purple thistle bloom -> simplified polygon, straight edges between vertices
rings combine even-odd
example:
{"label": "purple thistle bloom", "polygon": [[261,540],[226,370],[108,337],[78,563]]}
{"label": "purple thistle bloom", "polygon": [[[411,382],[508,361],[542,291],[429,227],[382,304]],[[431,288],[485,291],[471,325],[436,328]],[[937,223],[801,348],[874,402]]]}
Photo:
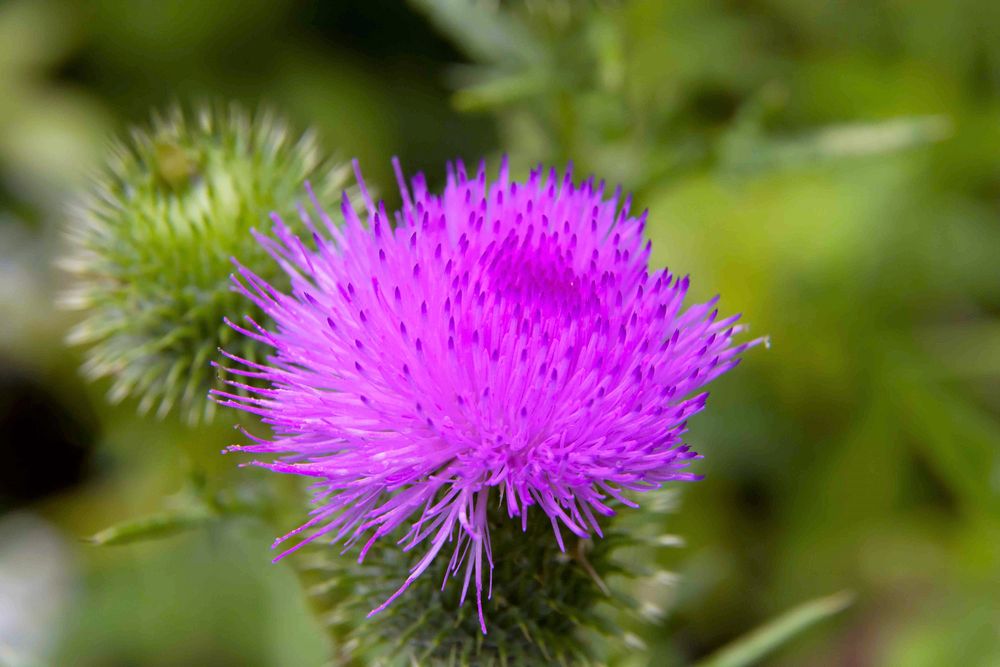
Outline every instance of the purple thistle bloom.
{"label": "purple thistle bloom", "polygon": [[404,526],[403,550],[423,545],[423,554],[397,592],[370,614],[383,610],[424,572],[447,544],[452,545],[447,574],[463,577],[462,601],[473,581],[482,631],[484,574],[491,595],[493,559],[487,522],[488,503],[498,503],[524,528],[532,505],[548,517],[561,549],[563,528],[582,538],[601,533],[598,517],[613,515],[612,501],[636,507],[622,492],[654,490],[667,481],[698,479],[684,468],[698,455],[681,442],[688,418],[703,409],[708,395],[697,390],[738,363],[738,354],[760,340],[734,346],[738,316],[718,320],[715,301],[683,308],[689,278],[647,270],[651,244],[641,238],[647,214],[631,218],[629,198],[605,197],[604,185],[536,170],[522,183],[510,181],[505,162],[496,181],[489,183],[484,166],[471,178],[461,162],[449,170],[443,195],[428,193],[422,174],[412,178],[412,194],[394,160],[404,205],[391,226],[383,204],[376,208],[357,173],[368,215],[365,225],[344,197],[342,226],[335,225],[313,199],[325,232],[302,212],[317,249],[309,248],[276,216],[272,236],[256,236],[291,278],[292,295],[283,294],[241,265],[233,282],[275,321],[275,329],[232,327],[276,350],[265,365],[226,355],[241,366],[230,373],[271,383],[268,389],[233,380],[230,385],[251,395],[214,391],[216,401],[258,415],[273,428],[275,439],[230,449],[279,456],[256,464],[280,472],[317,478],[312,519],[276,542],[307,534],[279,558],[324,535],[348,548],[363,540],[359,562],[378,540]]}

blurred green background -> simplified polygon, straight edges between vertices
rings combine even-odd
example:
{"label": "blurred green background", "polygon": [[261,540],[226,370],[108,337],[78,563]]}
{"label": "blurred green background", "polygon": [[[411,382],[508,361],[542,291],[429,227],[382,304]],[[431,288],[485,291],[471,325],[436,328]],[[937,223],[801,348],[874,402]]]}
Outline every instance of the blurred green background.
{"label": "blurred green background", "polygon": [[212,485],[244,475],[217,451],[238,439],[228,425],[192,430],[171,419],[161,423],[135,416],[134,403],[112,408],[78,377],[79,354],[61,342],[75,315],[56,310],[53,299],[66,280],[55,268],[68,204],[100,160],[108,139],[172,102],[239,100],[251,107],[266,102],[320,135],[341,157],[359,156],[369,178],[388,194],[392,154],[440,185],[445,159],[509,156],[519,173],[540,160],[623,183],[650,212],[655,264],[691,274],[696,298],[722,293],[724,310],[742,310],[754,333],[770,333],[773,347],[753,351],[740,369],[716,384],[708,410],[693,422],[690,440],[706,457],[696,466],[707,480],[683,488],[680,508],[665,528],[684,536],[687,547],[663,553],[662,564],[679,573],[678,584],[651,602],[667,610],[661,623],[642,629],[654,665],[687,664],[800,601],[846,589],[856,592],[855,605],[768,658],[774,665],[996,665],[1000,663],[1000,3],[990,0],[900,0],[813,2],[794,0],[461,3],[457,0],[322,2],[263,0],[8,0],[0,5],[0,596],[0,665],[317,665],[328,649],[288,566],[269,564],[272,528],[252,519],[228,521],[159,541],[98,549],[80,541],[110,524],[159,510],[196,475]]}

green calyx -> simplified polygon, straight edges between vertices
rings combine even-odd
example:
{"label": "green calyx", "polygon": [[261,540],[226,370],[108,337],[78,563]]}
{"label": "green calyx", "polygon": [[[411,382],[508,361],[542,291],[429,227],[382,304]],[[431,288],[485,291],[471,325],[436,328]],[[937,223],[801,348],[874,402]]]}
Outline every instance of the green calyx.
{"label": "green calyx", "polygon": [[625,629],[644,623],[644,605],[629,594],[637,581],[656,587],[666,578],[649,567],[661,542],[629,529],[617,517],[604,537],[586,541],[568,535],[565,553],[559,549],[548,521],[539,513],[522,533],[519,521],[491,512],[490,529],[494,567],[491,599],[486,600],[487,579],[484,575],[484,605],[488,634],[481,634],[472,583],[465,603],[461,605],[462,571],[441,587],[450,556],[444,553],[397,600],[367,621],[365,615],[386,600],[406,578],[417,554],[405,553],[389,540],[373,549],[360,566],[351,554],[317,544],[293,559],[301,570],[316,609],[334,641],[335,665],[446,665],[491,666],[539,664],[576,665],[604,664],[614,651],[641,649],[641,641]]}
{"label": "green calyx", "polygon": [[310,133],[296,135],[282,119],[264,111],[253,116],[233,106],[226,110],[202,109],[188,118],[179,108],[153,117],[151,128],[133,131],[128,141],[115,143],[90,192],[75,209],[67,231],[71,248],[62,263],[74,280],[62,299],[65,305],[85,312],[83,320],[70,332],[69,342],[86,346],[83,373],[90,379],[111,378],[110,401],[135,398],[142,413],[155,407],[161,417],[176,408],[192,423],[213,417],[215,406],[205,394],[222,383],[209,363],[220,347],[251,360],[261,357],[258,343],[232,332],[222,319],[241,320],[245,314],[264,324],[263,313],[229,287],[234,258],[277,287],[288,282],[250,233],[252,228],[267,229],[272,211],[290,222],[298,219],[297,205],[308,197],[303,184],[309,180],[320,203],[335,204],[350,180],[349,166],[333,162]]}

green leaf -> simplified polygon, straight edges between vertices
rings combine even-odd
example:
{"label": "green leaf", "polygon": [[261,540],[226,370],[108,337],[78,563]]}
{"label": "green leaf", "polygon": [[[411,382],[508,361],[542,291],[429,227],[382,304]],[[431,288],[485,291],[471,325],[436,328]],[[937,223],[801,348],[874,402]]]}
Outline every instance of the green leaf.
{"label": "green leaf", "polygon": [[844,591],[833,595],[807,602],[779,616],[747,635],[724,647],[704,660],[698,663],[698,667],[741,667],[755,663],[811,626],[840,612],[851,604],[854,596],[851,592]]}
{"label": "green leaf", "polygon": [[948,389],[937,386],[927,378],[916,372],[911,365],[899,365],[896,374],[896,402],[901,411],[900,420],[911,433],[915,445],[932,468],[955,494],[965,509],[971,512],[994,512],[1000,509],[1000,449],[997,445],[1000,440],[1000,426],[993,417]]}
{"label": "green leaf", "polygon": [[76,43],[80,29],[73,20],[74,13],[68,11],[57,2],[32,0],[21,0],[7,3],[0,7],[0,68],[7,74],[14,70],[55,66],[70,53]]}
{"label": "green leaf", "polygon": [[127,520],[109,527],[86,539],[91,544],[103,546],[121,545],[157,539],[180,533],[204,525],[214,516],[203,508],[192,508],[190,509],[158,513],[137,519]]}
{"label": "green leaf", "polygon": [[541,71],[529,71],[521,73],[494,77],[466,87],[456,92],[453,97],[453,104],[457,110],[466,112],[475,111],[480,111],[525,99],[544,90],[548,84],[548,78]]}
{"label": "green leaf", "polygon": [[922,330],[920,339],[941,366],[942,374],[949,378],[970,379],[985,379],[1000,376],[1000,319],[984,319],[926,327]]}
{"label": "green leaf", "polygon": [[724,139],[720,149],[722,166],[727,169],[746,170],[795,167],[844,159],[888,154],[940,141],[951,135],[952,122],[945,116],[927,116],[892,119],[876,122],[828,126],[793,138],[769,138],[741,126]]}
{"label": "green leaf", "polygon": [[530,33],[508,13],[481,3],[472,2],[468,0],[411,0],[412,4],[427,15],[428,19],[445,35],[470,56],[482,62],[502,63],[508,65],[512,63],[528,64],[537,63],[543,59],[544,51]]}

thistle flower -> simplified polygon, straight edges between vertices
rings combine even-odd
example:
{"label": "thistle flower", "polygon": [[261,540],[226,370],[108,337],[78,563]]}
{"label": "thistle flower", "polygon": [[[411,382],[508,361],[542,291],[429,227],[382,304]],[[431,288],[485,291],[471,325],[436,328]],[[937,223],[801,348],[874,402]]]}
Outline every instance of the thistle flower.
{"label": "thistle flower", "polygon": [[238,338],[222,321],[224,315],[245,312],[243,299],[229,290],[230,257],[235,255],[279,285],[284,276],[247,232],[271,212],[294,213],[303,180],[311,179],[321,196],[337,196],[349,179],[349,170],[328,160],[311,133],[295,136],[285,121],[265,111],[253,117],[234,106],[227,111],[203,109],[191,121],[178,109],[154,117],[150,130],[133,130],[130,141],[116,143],[89,193],[75,209],[67,232],[71,248],[61,264],[70,271],[75,282],[63,296],[63,305],[86,311],[86,317],[69,333],[68,342],[87,346],[82,372],[90,379],[112,377],[109,399],[114,403],[130,396],[138,399],[142,413],[157,405],[161,417],[177,404],[192,422],[212,415],[215,405],[203,398],[218,379],[208,363],[219,345],[230,345],[245,358],[257,358],[257,342]]}
{"label": "thistle flower", "polygon": [[[316,249],[310,248],[276,215],[272,236],[255,235],[292,280],[288,295],[248,268],[238,264],[235,287],[273,320],[275,327],[232,325],[245,336],[275,349],[267,364],[226,354],[236,365],[230,391],[214,391],[216,401],[260,416],[274,430],[274,438],[230,449],[269,455],[255,464],[277,472],[314,478],[316,508],[307,522],[276,542],[298,538],[279,558],[318,538],[360,547],[360,561],[381,538],[396,537],[404,550],[423,549],[404,582],[368,615],[381,611],[419,579],[447,546],[443,579],[461,577],[461,601],[473,588],[481,632],[486,632],[483,598],[492,595],[494,561],[508,556],[491,550],[489,511],[498,505],[506,524],[526,530],[531,514],[550,523],[555,542],[564,550],[564,530],[581,538],[603,534],[599,517],[613,515],[613,504],[636,506],[627,493],[650,491],[669,481],[697,479],[686,467],[697,455],[683,443],[687,419],[705,407],[704,385],[736,365],[741,352],[758,341],[734,345],[738,316],[720,319],[713,301],[684,308],[689,279],[647,269],[651,245],[641,238],[647,215],[631,216],[629,198],[605,195],[604,185],[535,170],[525,182],[511,181],[505,163],[496,181],[489,183],[484,166],[470,178],[461,162],[449,170],[443,195],[429,193],[422,175],[412,178],[412,194],[395,162],[403,204],[392,225],[383,205],[375,206],[357,173],[367,213],[367,226],[344,197],[341,228],[317,206],[319,225],[302,212]],[[270,388],[252,387],[245,379],[269,381]]]}

